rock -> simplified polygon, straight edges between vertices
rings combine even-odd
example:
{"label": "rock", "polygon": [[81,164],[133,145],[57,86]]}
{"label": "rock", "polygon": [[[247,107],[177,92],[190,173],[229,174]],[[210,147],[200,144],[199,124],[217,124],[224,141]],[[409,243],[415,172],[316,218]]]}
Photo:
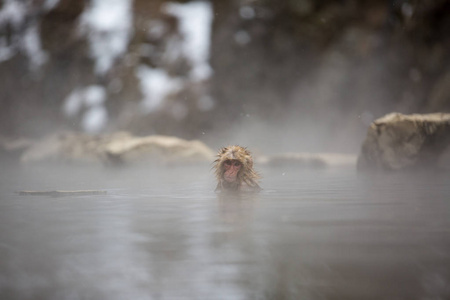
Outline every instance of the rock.
{"label": "rock", "polygon": [[174,137],[157,135],[144,137],[137,137],[122,135],[122,136],[111,140],[105,144],[103,150],[109,157],[113,157],[117,160],[127,162],[156,162],[168,164],[177,163],[186,163],[209,162],[214,161],[215,152],[203,143],[197,140],[189,141]]}
{"label": "rock", "polygon": [[78,162],[93,163],[102,161],[102,151],[100,148],[101,138],[79,133],[65,132],[51,135],[40,140],[26,150],[22,155],[20,159],[21,163],[50,162]]}
{"label": "rock", "polygon": [[136,137],[124,132],[100,136],[93,136],[80,133],[66,132],[52,135],[39,141],[25,151],[21,158],[21,163],[55,162],[114,164],[112,165],[135,163],[180,164],[206,162],[211,162],[214,157],[214,152],[202,142],[198,141],[188,141],[174,137],[164,136],[158,136]]}
{"label": "rock", "polygon": [[339,167],[354,167],[356,164],[356,156],[351,154],[329,153],[284,153],[262,157],[258,158],[258,163],[272,167],[297,167],[316,168]]}
{"label": "rock", "polygon": [[0,137],[0,148],[2,151],[9,152],[23,151],[23,150],[28,148],[29,147],[33,144],[33,140],[29,139],[22,138],[18,139],[10,139],[2,137]]}
{"label": "rock", "polygon": [[0,137],[0,155],[1,157],[5,157],[13,160],[17,160],[22,154],[24,151],[33,145],[34,141],[30,139],[21,138],[19,139],[13,139],[4,137]]}
{"label": "rock", "polygon": [[406,115],[398,113],[391,113],[373,122],[368,130],[366,139],[362,145],[361,152],[358,158],[357,166],[358,170],[397,170],[417,168],[424,168],[428,169],[441,168],[448,169],[450,166],[450,157],[448,152],[450,148],[450,114],[438,113],[419,115],[420,114]]}
{"label": "rock", "polygon": [[83,196],[102,195],[106,195],[108,191],[100,190],[69,190],[71,191],[64,190],[66,191],[58,190],[54,190],[50,191],[22,191],[16,192],[20,195],[33,196],[50,196],[54,197],[75,196]]}

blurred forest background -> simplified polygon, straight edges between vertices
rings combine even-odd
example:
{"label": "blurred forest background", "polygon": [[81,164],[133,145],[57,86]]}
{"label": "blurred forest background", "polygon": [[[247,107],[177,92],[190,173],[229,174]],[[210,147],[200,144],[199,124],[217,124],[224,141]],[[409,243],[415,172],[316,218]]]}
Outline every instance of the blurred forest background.
{"label": "blurred forest background", "polygon": [[161,134],[201,140],[215,148],[230,143],[240,143],[266,152],[285,151],[323,151],[358,152],[368,126],[373,120],[393,111],[404,113],[450,111],[450,0],[222,0],[200,1],[122,0],[0,0],[0,135],[4,138],[37,138],[57,131],[72,130],[96,134],[125,130],[137,135]]}

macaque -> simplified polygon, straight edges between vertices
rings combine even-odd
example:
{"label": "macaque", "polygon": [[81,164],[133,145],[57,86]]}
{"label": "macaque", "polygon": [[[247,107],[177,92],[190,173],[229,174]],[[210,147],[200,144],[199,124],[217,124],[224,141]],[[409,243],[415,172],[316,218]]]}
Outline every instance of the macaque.
{"label": "macaque", "polygon": [[253,160],[250,152],[245,148],[236,145],[225,147],[219,150],[217,158],[214,163],[215,173],[218,183],[215,191],[257,191],[262,190],[258,184],[258,180],[260,176],[253,168]]}

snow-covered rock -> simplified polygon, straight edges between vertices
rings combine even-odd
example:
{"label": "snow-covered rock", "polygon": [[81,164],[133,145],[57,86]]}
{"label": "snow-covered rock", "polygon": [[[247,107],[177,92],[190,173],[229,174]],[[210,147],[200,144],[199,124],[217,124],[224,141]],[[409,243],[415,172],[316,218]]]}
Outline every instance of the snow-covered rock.
{"label": "snow-covered rock", "polygon": [[441,113],[405,115],[398,113],[392,113],[374,121],[369,127],[366,138],[362,146],[357,165],[359,170],[396,170],[418,168],[441,168],[446,169],[450,168],[450,114]]}
{"label": "snow-covered rock", "polygon": [[174,137],[157,135],[144,137],[137,137],[125,132],[119,132],[111,135],[95,136],[80,133],[68,132],[63,132],[49,136],[37,142],[26,150],[21,157],[21,162],[25,164],[43,162],[70,163],[125,164],[140,164],[144,163],[153,164],[179,164],[209,162],[213,160],[214,152],[202,142],[198,141],[189,141]]}

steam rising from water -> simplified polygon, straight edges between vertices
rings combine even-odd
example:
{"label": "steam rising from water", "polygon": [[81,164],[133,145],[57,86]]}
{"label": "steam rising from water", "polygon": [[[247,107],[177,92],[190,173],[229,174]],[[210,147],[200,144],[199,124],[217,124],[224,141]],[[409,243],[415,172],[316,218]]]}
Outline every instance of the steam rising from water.
{"label": "steam rising from water", "polygon": [[[208,167],[164,169],[141,168],[114,170],[77,168],[63,169],[36,166],[28,169],[4,168],[0,180],[0,217],[3,226],[0,230],[0,296],[10,299],[21,299],[37,296],[48,299],[111,298],[153,299],[159,297],[191,299],[205,298],[218,293],[226,298],[290,298],[300,295],[314,299],[343,299],[440,297],[444,299],[450,295],[449,257],[450,245],[447,233],[450,208],[447,200],[450,196],[447,175],[433,176],[429,174],[406,176],[357,177],[353,170],[336,170],[262,169],[264,191],[255,195],[217,195],[213,193],[214,183]],[[107,189],[108,195],[53,198],[14,195],[14,189],[90,189]]]}
{"label": "steam rising from water", "polygon": [[[131,168],[83,167],[72,165],[59,168],[47,165],[27,166],[12,166],[0,159],[0,299],[40,298],[45,299],[150,299],[169,298],[210,299],[212,295],[233,299],[368,299],[450,299],[450,242],[448,233],[450,216],[449,173],[388,174],[367,176],[357,175],[353,169],[329,169],[315,170],[291,167],[266,168],[256,164],[256,168],[263,176],[261,194],[224,196],[212,193],[215,185],[210,165],[182,168],[155,166],[139,166]],[[386,61],[381,53],[362,67],[341,55],[340,48],[352,45],[361,31],[348,31],[342,39],[306,77],[298,78],[298,85],[283,95],[291,101],[281,102],[276,92],[271,106],[260,110],[244,105],[235,120],[215,130],[201,128],[198,134],[214,149],[230,144],[241,144],[257,154],[324,151],[357,153],[369,123],[385,111],[396,107],[385,102],[389,95],[384,83]],[[208,63],[210,26],[213,11],[209,2],[171,3],[164,9],[179,18],[185,38],[182,49],[194,67],[188,79],[171,78],[166,71],[137,65],[137,75],[141,81],[145,108],[153,112],[170,93],[176,93],[187,79],[197,83],[210,77],[212,72]],[[132,33],[131,1],[106,1],[94,0],[82,16],[81,27],[89,34],[90,48],[98,77],[104,79],[115,63],[126,52]],[[106,125],[107,92],[101,86],[92,85],[74,90],[64,101],[63,111],[69,119],[82,113],[83,127],[88,132],[100,132]],[[33,66],[42,66],[46,57],[41,48],[33,21],[22,39],[14,39],[12,45],[0,36],[0,62],[10,60],[18,50],[27,54]],[[22,190],[76,190],[107,189],[108,195],[57,198],[20,196],[14,192]],[[24,19],[23,2],[5,0],[0,13],[0,24],[22,25]],[[242,48],[255,40],[247,31],[238,31],[234,37]],[[215,106],[215,99],[206,96],[198,102],[202,112],[210,112]],[[257,17],[256,11],[245,5],[236,15],[248,21]],[[408,73],[414,83],[422,80],[421,73],[414,69]],[[402,14],[410,17],[414,12],[411,7],[402,5]],[[183,105],[175,113],[180,120],[188,113]],[[366,44],[378,46],[379,41],[376,36],[370,36]],[[47,0],[47,10],[58,2]],[[142,51],[153,51],[144,45]]]}

